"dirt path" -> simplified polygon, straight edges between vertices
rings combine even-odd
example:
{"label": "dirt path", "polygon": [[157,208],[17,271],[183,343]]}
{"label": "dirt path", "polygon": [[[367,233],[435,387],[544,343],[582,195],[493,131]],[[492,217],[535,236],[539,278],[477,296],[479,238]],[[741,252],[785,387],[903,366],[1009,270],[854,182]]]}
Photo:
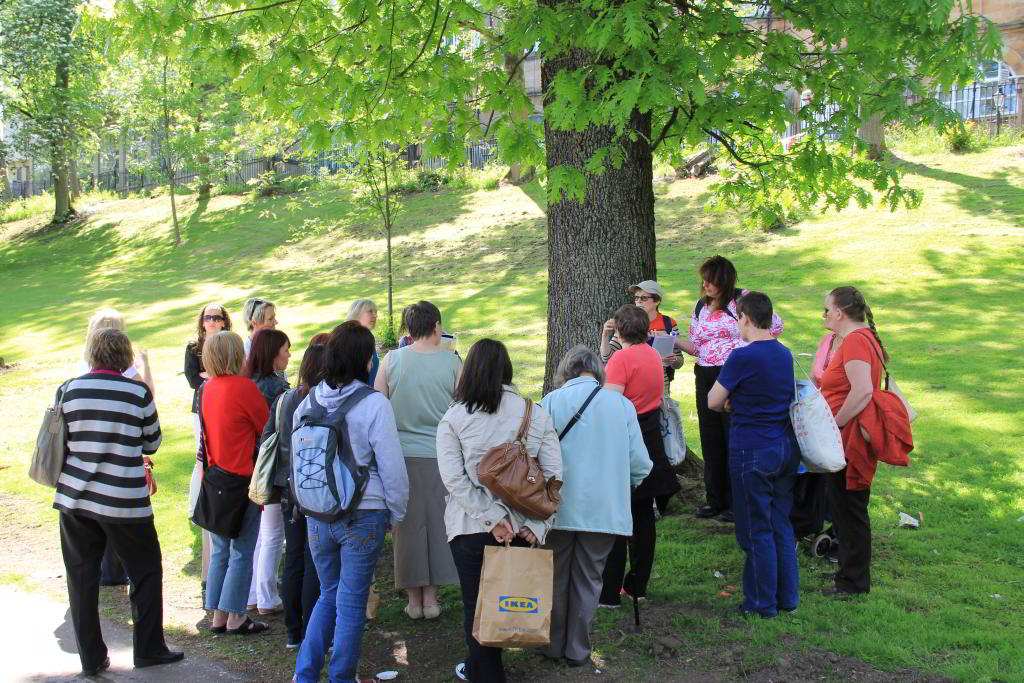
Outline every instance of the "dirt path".
{"label": "dirt path", "polygon": [[[697,649],[674,631],[673,621],[682,614],[698,619],[722,619],[721,611],[704,605],[648,603],[644,608],[644,631],[633,634],[631,609],[617,611],[615,627],[595,634],[595,646],[619,653],[596,661],[594,666],[574,669],[544,661],[524,651],[507,651],[505,659],[510,681],[535,683],[594,682],[724,683],[737,680],[753,683],[790,683],[832,681],[931,683],[946,680],[914,670],[886,673],[861,660],[815,649],[803,650],[788,636],[753,669],[743,665],[748,644],[733,640]],[[56,525],[39,523],[38,511],[25,509],[25,500],[0,492],[0,603],[7,607],[0,633],[5,652],[13,652],[12,668],[4,667],[0,679],[20,681],[74,681],[80,668],[67,615],[67,598]],[[130,607],[124,589],[101,588],[101,614],[105,615],[104,634],[111,649],[112,671],[96,681],[288,681],[294,669],[294,651],[284,649],[285,630],[280,614],[265,618],[273,627],[266,635],[242,640],[207,634],[208,618],[200,607],[198,588],[173,568],[165,567],[165,616],[170,642],[187,653],[185,663],[136,671],[131,668]],[[446,612],[439,620],[411,622],[399,615],[404,602],[396,590],[383,590],[380,619],[367,624],[359,673],[365,677],[384,670],[399,670],[399,682],[418,683],[454,681],[453,666],[465,652],[457,590],[447,589]],[[378,562],[377,585],[390,587],[392,563],[389,546]],[[743,625],[722,622],[724,627]]]}

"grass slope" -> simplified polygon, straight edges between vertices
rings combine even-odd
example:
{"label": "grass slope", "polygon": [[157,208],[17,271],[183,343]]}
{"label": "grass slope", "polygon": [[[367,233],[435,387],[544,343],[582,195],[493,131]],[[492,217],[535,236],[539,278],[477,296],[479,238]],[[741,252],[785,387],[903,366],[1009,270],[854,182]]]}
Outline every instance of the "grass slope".
{"label": "grass slope", "polygon": [[[683,181],[657,186],[658,278],[668,294],[663,310],[684,319],[696,296],[695,268],[705,256],[721,252],[735,261],[744,286],[769,292],[787,323],[783,340],[797,353],[812,353],[822,333],[820,318],[824,292],[843,283],[863,288],[893,359],[891,369],[920,412],[911,469],[881,468],[873,492],[875,591],[854,603],[835,603],[815,594],[826,566],[802,557],[804,605],[795,618],[738,626],[715,615],[736,600],[717,596],[725,585],[739,584],[743,561],[732,537],[680,513],[662,521],[652,603],[674,605],[664,623],[684,640],[684,653],[671,671],[685,672],[693,652],[720,640],[733,645],[730,675],[743,676],[766,666],[780,649],[822,648],[890,671],[910,667],[969,681],[1023,680],[1024,542],[1022,380],[1014,318],[1024,294],[1024,178],[1019,147],[963,156],[937,154],[906,159],[908,183],[926,190],[925,206],[916,211],[855,210],[811,219],[775,235],[741,231],[732,218],[703,214],[707,181]],[[98,306],[111,305],[125,311],[132,340],[150,349],[165,440],[157,461],[161,492],[153,499],[164,552],[168,596],[197,593],[195,536],[184,518],[185,489],[192,465],[191,394],[181,373],[183,349],[202,303],[224,300],[239,325],[241,301],[256,293],[278,301],[278,319],[299,353],[314,333],[332,328],[357,296],[386,302],[382,235],[347,218],[351,209],[341,192],[327,188],[282,198],[251,200],[222,196],[200,204],[190,197],[179,202],[186,243],[171,248],[167,199],[108,201],[89,206],[86,220],[59,233],[36,233],[33,219],[0,226],[0,291],[4,292],[0,355],[15,367],[0,373],[0,488],[56,534],[49,494],[24,477],[40,413],[78,360],[87,318]],[[410,196],[395,242],[396,308],[423,297],[438,303],[463,350],[481,336],[494,336],[508,343],[521,387],[539,398],[544,356],[546,276],[544,203],[538,187],[479,192],[457,191]],[[650,665],[644,639],[620,633],[624,614],[600,615],[597,654],[641,675]],[[691,447],[698,448],[691,372],[679,372],[672,393],[682,402]],[[381,624],[395,631],[408,628],[398,616],[401,601],[389,590]],[[895,528],[899,511],[924,514],[920,531]],[[458,620],[451,612],[444,619],[451,645],[459,642]],[[268,666],[280,674],[290,665],[275,649]],[[579,339],[596,344],[600,320]],[[0,580],[32,584],[23,574],[7,572]],[[194,633],[194,622],[174,625]]]}

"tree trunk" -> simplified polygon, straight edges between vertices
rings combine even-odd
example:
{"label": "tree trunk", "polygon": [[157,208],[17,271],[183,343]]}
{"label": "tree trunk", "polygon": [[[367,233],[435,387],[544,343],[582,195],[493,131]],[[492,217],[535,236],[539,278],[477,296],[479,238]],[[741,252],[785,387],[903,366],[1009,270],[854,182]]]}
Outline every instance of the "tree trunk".
{"label": "tree trunk", "polygon": [[176,207],[175,193],[176,189],[175,178],[175,166],[173,162],[170,135],[168,88],[168,73],[169,57],[165,57],[163,66],[162,79],[163,133],[162,147],[166,149],[165,158],[170,196],[174,234],[174,246],[180,245],[181,241],[180,231]]}
{"label": "tree trunk", "polygon": [[884,132],[880,114],[875,114],[862,124],[858,131],[858,137],[869,145],[868,154],[869,158],[873,160],[878,160],[883,158],[886,150]]}
{"label": "tree trunk", "polygon": [[74,200],[78,199],[82,193],[82,188],[78,172],[76,155],[72,151],[72,155],[69,161],[69,177],[71,197]]}
{"label": "tree trunk", "polygon": [[[545,121],[545,140],[548,169],[563,164],[581,168],[595,150],[615,142],[624,146],[626,157],[621,168],[608,168],[602,175],[587,176],[585,201],[563,200],[548,206],[548,334],[544,389],[551,389],[554,368],[568,349],[581,342],[594,348],[598,344],[602,326],[618,306],[629,302],[627,288],[630,284],[656,277],[652,153],[650,147],[651,117],[634,112],[629,128],[637,133],[635,142],[623,137],[617,140],[612,128],[592,127],[582,131],[556,131]],[[577,69],[589,63],[589,55],[575,50],[559,59],[545,60],[541,70],[545,94],[558,71],[564,69]]]}
{"label": "tree trunk", "polygon": [[54,94],[56,101],[54,122],[50,135],[51,171],[53,175],[53,183],[55,206],[53,223],[65,223],[74,214],[69,177],[70,152],[69,143],[72,137],[72,124],[69,111],[70,101],[69,85],[70,71],[67,56],[59,56],[55,68],[55,83]]}
{"label": "tree trunk", "polygon": [[[8,159],[9,155],[6,143],[0,138],[0,203],[11,200],[11,190],[10,177],[8,163]],[[2,130],[0,130],[0,135],[2,135]]]}
{"label": "tree trunk", "polygon": [[116,181],[116,186],[118,191],[123,194],[127,192],[127,185],[128,181],[127,174],[127,131],[122,129],[119,136],[118,143],[118,171]]}

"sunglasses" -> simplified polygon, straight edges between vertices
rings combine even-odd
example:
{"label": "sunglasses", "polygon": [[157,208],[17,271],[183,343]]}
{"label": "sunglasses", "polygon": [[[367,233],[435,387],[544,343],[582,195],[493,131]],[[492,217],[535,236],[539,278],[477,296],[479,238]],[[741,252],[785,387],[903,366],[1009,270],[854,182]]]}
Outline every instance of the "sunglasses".
{"label": "sunglasses", "polygon": [[203,321],[214,322],[224,322],[225,318],[220,315],[203,315]]}

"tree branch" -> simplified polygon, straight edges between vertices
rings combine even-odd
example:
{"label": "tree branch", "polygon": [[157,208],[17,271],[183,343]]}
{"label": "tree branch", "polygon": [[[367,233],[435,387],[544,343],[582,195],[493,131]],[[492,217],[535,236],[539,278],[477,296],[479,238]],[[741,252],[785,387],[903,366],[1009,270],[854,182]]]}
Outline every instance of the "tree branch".
{"label": "tree branch", "polygon": [[663,127],[659,135],[651,145],[651,152],[653,153],[662,142],[664,141],[669,130],[674,124],[678,116],[680,108],[675,106],[669,119]]}
{"label": "tree branch", "polygon": [[422,57],[433,34],[439,14],[440,6],[440,0],[436,0],[431,24],[428,32],[424,39],[420,50],[416,57],[394,78],[397,80],[405,76],[408,72]]}
{"label": "tree branch", "polygon": [[229,16],[245,13],[260,11],[301,1],[299,0],[279,0],[279,1],[263,6],[251,8],[245,8],[208,16],[197,18],[196,21],[208,21]]}

